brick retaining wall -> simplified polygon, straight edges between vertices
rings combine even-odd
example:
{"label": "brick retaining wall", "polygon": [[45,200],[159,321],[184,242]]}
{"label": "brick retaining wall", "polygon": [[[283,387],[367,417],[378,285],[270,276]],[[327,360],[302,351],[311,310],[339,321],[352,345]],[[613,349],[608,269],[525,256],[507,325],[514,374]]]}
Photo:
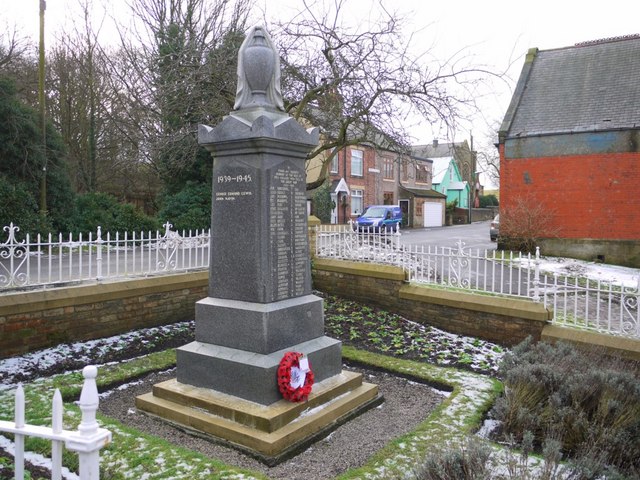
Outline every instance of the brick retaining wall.
{"label": "brick retaining wall", "polygon": [[93,339],[114,335],[141,328],[163,325],[195,318],[195,302],[207,296],[208,271],[172,275],[53,289],[12,293],[0,295],[0,359],[63,343]]}
{"label": "brick retaining wall", "polygon": [[324,292],[355,300],[365,301],[400,314],[414,321],[439,328],[453,333],[474,336],[508,346],[516,345],[530,335],[536,340],[540,340],[543,329],[551,319],[551,313],[541,304],[525,299],[516,299],[446,290],[425,285],[409,284],[402,269],[396,267],[323,259],[315,259],[313,271],[314,287]]}
{"label": "brick retaining wall", "polygon": [[[56,345],[63,342],[81,341],[119,334],[140,328],[162,325],[194,319],[195,302],[207,296],[208,271],[45,290],[4,294],[0,295],[0,359]],[[321,259],[315,258],[312,272],[315,289],[347,298],[377,305],[415,321],[455,333],[483,338],[508,346],[516,344],[529,335],[538,340],[558,340],[602,345],[614,354],[638,360],[640,349],[639,341],[551,326],[551,313],[532,301],[466,293],[407,283],[402,269],[389,266]]]}

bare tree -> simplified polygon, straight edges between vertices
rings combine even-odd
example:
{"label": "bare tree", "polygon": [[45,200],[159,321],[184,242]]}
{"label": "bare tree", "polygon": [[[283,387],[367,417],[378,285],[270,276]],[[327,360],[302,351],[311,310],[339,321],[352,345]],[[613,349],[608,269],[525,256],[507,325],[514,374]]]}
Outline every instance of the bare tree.
{"label": "bare tree", "polygon": [[561,229],[554,226],[554,218],[557,214],[556,210],[547,208],[533,193],[526,189],[506,205],[502,203],[500,211],[500,232],[498,240],[499,248],[503,249],[533,253],[541,238],[555,238],[561,233]]}
{"label": "bare tree", "polygon": [[282,52],[283,78],[283,92],[286,98],[286,108],[295,118],[304,118],[321,128],[327,140],[309,154],[309,159],[324,153],[325,157],[319,180],[307,188],[315,188],[324,181],[328,167],[334,155],[345,146],[365,143],[403,154],[408,152],[411,140],[407,131],[407,117],[412,114],[418,115],[426,124],[440,124],[452,131],[459,120],[474,108],[474,90],[485,78],[494,74],[481,68],[465,66],[463,60],[455,57],[439,61],[428,52],[416,55],[411,50],[411,37],[405,37],[402,30],[404,18],[383,9],[380,18],[373,24],[349,27],[343,24],[343,8],[346,0],[335,0],[332,8],[319,11],[317,3],[311,4],[304,0],[304,11],[291,22],[279,24],[273,36]]}
{"label": "bare tree", "polygon": [[108,167],[99,176],[99,162],[104,159],[98,158],[99,138],[106,119],[104,109],[100,103],[105,93],[105,77],[103,53],[96,40],[101,28],[93,24],[90,14],[92,5],[90,0],[84,0],[80,6],[82,10],[82,20],[76,24],[60,39],[53,49],[49,62],[50,115],[62,135],[69,152],[69,161],[76,190],[80,192],[94,192],[98,190],[99,180],[103,180]]}
{"label": "bare tree", "polygon": [[15,83],[18,96],[29,105],[38,108],[38,71],[37,46],[32,43],[20,34],[18,30],[14,27],[7,26],[4,30],[0,32],[0,75],[11,78]]}
{"label": "bare tree", "polygon": [[13,28],[6,26],[4,30],[0,34],[0,72],[4,72],[12,64],[23,58],[27,52],[29,47],[27,40],[19,34],[15,27]]}
{"label": "bare tree", "polygon": [[131,114],[131,134],[136,127],[139,150],[168,182],[175,181],[195,168],[199,154],[209,162],[209,155],[201,152],[196,139],[197,124],[202,123],[216,123],[232,109],[235,92],[235,70],[237,51],[243,39],[251,0],[238,0],[231,2],[224,0],[132,0],[130,7],[135,21],[133,33],[121,28],[122,47],[111,69],[115,91],[125,92]]}
{"label": "bare tree", "polygon": [[497,133],[500,125],[500,121],[494,121],[488,129],[477,153],[479,166],[490,181],[496,185],[499,185],[500,177],[500,158],[499,151],[497,147]]}

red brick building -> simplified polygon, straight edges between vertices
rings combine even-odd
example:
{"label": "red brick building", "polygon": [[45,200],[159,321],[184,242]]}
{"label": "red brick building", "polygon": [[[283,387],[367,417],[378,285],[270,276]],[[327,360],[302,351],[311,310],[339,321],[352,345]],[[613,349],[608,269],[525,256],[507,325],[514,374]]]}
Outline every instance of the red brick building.
{"label": "red brick building", "polygon": [[545,212],[545,221],[539,232],[542,253],[640,267],[640,35],[584,43],[569,47],[543,51],[532,49],[528,52],[514,95],[499,132],[501,222],[504,212],[514,211],[518,205],[527,204],[530,212],[537,209]]}
{"label": "red brick building", "polygon": [[[370,205],[400,205],[403,212],[403,227],[443,225],[446,196],[432,189],[432,161],[418,156],[402,157],[393,152],[375,149],[367,145],[356,145],[339,151],[329,168],[331,187],[330,191],[332,199],[336,206],[332,213],[331,223],[346,223],[357,218]],[[435,224],[427,225],[425,219],[430,214]]]}
{"label": "red brick building", "polygon": [[373,148],[363,145],[359,145],[355,147],[348,147],[338,152],[329,168],[329,173],[332,184],[331,195],[336,207],[332,213],[331,223],[346,223],[351,219],[355,220],[359,214],[362,214],[367,205],[378,203],[378,193],[376,176],[371,174],[376,171],[376,152]]}

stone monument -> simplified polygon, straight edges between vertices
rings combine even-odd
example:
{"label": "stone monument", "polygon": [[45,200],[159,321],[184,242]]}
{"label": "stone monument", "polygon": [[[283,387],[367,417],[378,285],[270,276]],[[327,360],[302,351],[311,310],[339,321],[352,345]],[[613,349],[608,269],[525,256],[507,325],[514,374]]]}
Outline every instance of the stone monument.
{"label": "stone monument", "polygon": [[[136,398],[138,408],[179,425],[229,442],[252,453],[268,463],[277,463],[338,424],[380,401],[377,386],[362,382],[361,375],[342,370],[341,343],[324,335],[323,305],[320,298],[312,294],[307,223],[305,161],[307,153],[318,144],[318,128],[306,130],[284,111],[280,85],[279,58],[266,29],[257,26],[250,29],[239,51],[237,92],[234,109],[217,127],[199,126],[199,142],[213,155],[213,177],[211,238],[208,297],[196,303],[195,341],[177,349],[177,378],[154,386],[153,392]],[[278,388],[277,369],[284,354],[292,350],[307,356],[315,378],[313,389],[306,403],[294,403],[284,400]]]}

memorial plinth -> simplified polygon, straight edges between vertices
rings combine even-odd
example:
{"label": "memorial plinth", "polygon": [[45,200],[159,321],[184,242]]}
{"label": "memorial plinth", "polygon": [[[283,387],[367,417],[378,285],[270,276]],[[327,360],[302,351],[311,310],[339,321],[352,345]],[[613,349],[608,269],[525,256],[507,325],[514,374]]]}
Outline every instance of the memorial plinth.
{"label": "memorial plinth", "polygon": [[[377,386],[364,383],[361,375],[342,371],[341,342],[324,335],[323,300],[312,294],[307,223],[305,160],[308,152],[318,144],[318,129],[307,130],[280,109],[273,74],[269,88],[241,78],[254,61],[245,44],[250,41],[264,60],[266,37],[255,27],[241,48],[239,64],[238,109],[230,114],[216,127],[200,126],[197,140],[213,155],[212,216],[208,297],[196,303],[195,341],[177,349],[177,380],[154,386],[153,392],[136,398],[137,407],[190,430],[225,440],[250,452],[269,463],[274,463],[299,449],[322,433],[380,401]],[[277,384],[277,369],[284,354],[290,351],[303,353],[309,360],[315,379],[314,387],[306,403],[293,403],[283,400]]]}

